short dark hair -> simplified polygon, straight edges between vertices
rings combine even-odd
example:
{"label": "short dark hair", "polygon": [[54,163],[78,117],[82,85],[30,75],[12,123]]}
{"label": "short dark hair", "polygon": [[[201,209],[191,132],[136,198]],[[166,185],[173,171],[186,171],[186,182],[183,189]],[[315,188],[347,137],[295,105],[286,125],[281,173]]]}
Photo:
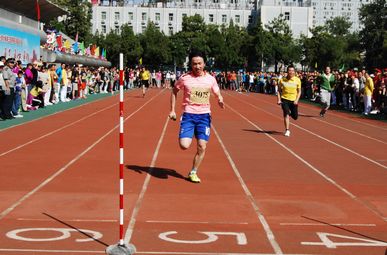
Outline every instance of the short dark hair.
{"label": "short dark hair", "polygon": [[205,64],[206,62],[206,58],[205,53],[196,49],[193,49],[189,54],[189,62],[193,61],[192,60],[192,58],[197,57],[199,57],[203,58]]}
{"label": "short dark hair", "polygon": [[290,65],[287,67],[287,71],[291,68],[295,69],[296,68],[292,65]]}

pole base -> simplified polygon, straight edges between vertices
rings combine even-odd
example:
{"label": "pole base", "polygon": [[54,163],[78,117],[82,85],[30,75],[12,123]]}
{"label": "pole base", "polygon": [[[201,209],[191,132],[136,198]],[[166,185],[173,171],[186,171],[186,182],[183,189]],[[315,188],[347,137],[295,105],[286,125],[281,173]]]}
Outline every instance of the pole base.
{"label": "pole base", "polygon": [[135,254],[136,250],[135,246],[132,244],[122,244],[124,245],[119,244],[115,244],[107,247],[106,252],[107,255],[131,255]]}

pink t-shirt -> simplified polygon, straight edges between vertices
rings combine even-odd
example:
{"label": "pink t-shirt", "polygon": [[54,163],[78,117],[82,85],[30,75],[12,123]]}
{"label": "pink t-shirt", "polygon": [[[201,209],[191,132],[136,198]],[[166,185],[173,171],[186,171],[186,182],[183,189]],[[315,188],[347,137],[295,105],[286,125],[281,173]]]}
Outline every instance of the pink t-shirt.
{"label": "pink t-shirt", "polygon": [[214,77],[205,72],[203,76],[195,76],[191,73],[188,73],[180,77],[175,86],[179,90],[183,89],[184,93],[182,107],[183,105],[183,111],[188,113],[199,114],[210,113],[210,97],[211,91],[216,94],[219,90],[219,87]]}

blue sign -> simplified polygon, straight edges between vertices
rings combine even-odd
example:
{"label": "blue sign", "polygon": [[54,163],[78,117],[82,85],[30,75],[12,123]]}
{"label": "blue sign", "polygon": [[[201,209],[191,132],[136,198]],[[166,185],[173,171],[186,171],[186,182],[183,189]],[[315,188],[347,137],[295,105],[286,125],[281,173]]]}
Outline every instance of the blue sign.
{"label": "blue sign", "polygon": [[0,26],[0,56],[4,56],[7,58],[15,58],[15,60],[20,60],[24,64],[31,63],[36,60],[40,60],[40,37],[37,35],[28,33],[5,27]]}

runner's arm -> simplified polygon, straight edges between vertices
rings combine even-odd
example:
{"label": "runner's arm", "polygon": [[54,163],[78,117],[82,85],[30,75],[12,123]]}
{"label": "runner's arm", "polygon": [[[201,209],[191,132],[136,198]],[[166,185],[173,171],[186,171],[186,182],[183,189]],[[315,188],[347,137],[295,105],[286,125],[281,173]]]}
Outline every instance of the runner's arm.
{"label": "runner's arm", "polygon": [[219,106],[223,109],[225,108],[225,106],[222,95],[221,94],[219,89],[218,91],[214,92],[215,96],[217,97]]}
{"label": "runner's arm", "polygon": [[178,94],[179,90],[178,88],[174,87],[171,93],[170,104],[170,108],[171,106],[169,116],[170,119],[176,120],[176,115],[175,110],[177,94]]}

